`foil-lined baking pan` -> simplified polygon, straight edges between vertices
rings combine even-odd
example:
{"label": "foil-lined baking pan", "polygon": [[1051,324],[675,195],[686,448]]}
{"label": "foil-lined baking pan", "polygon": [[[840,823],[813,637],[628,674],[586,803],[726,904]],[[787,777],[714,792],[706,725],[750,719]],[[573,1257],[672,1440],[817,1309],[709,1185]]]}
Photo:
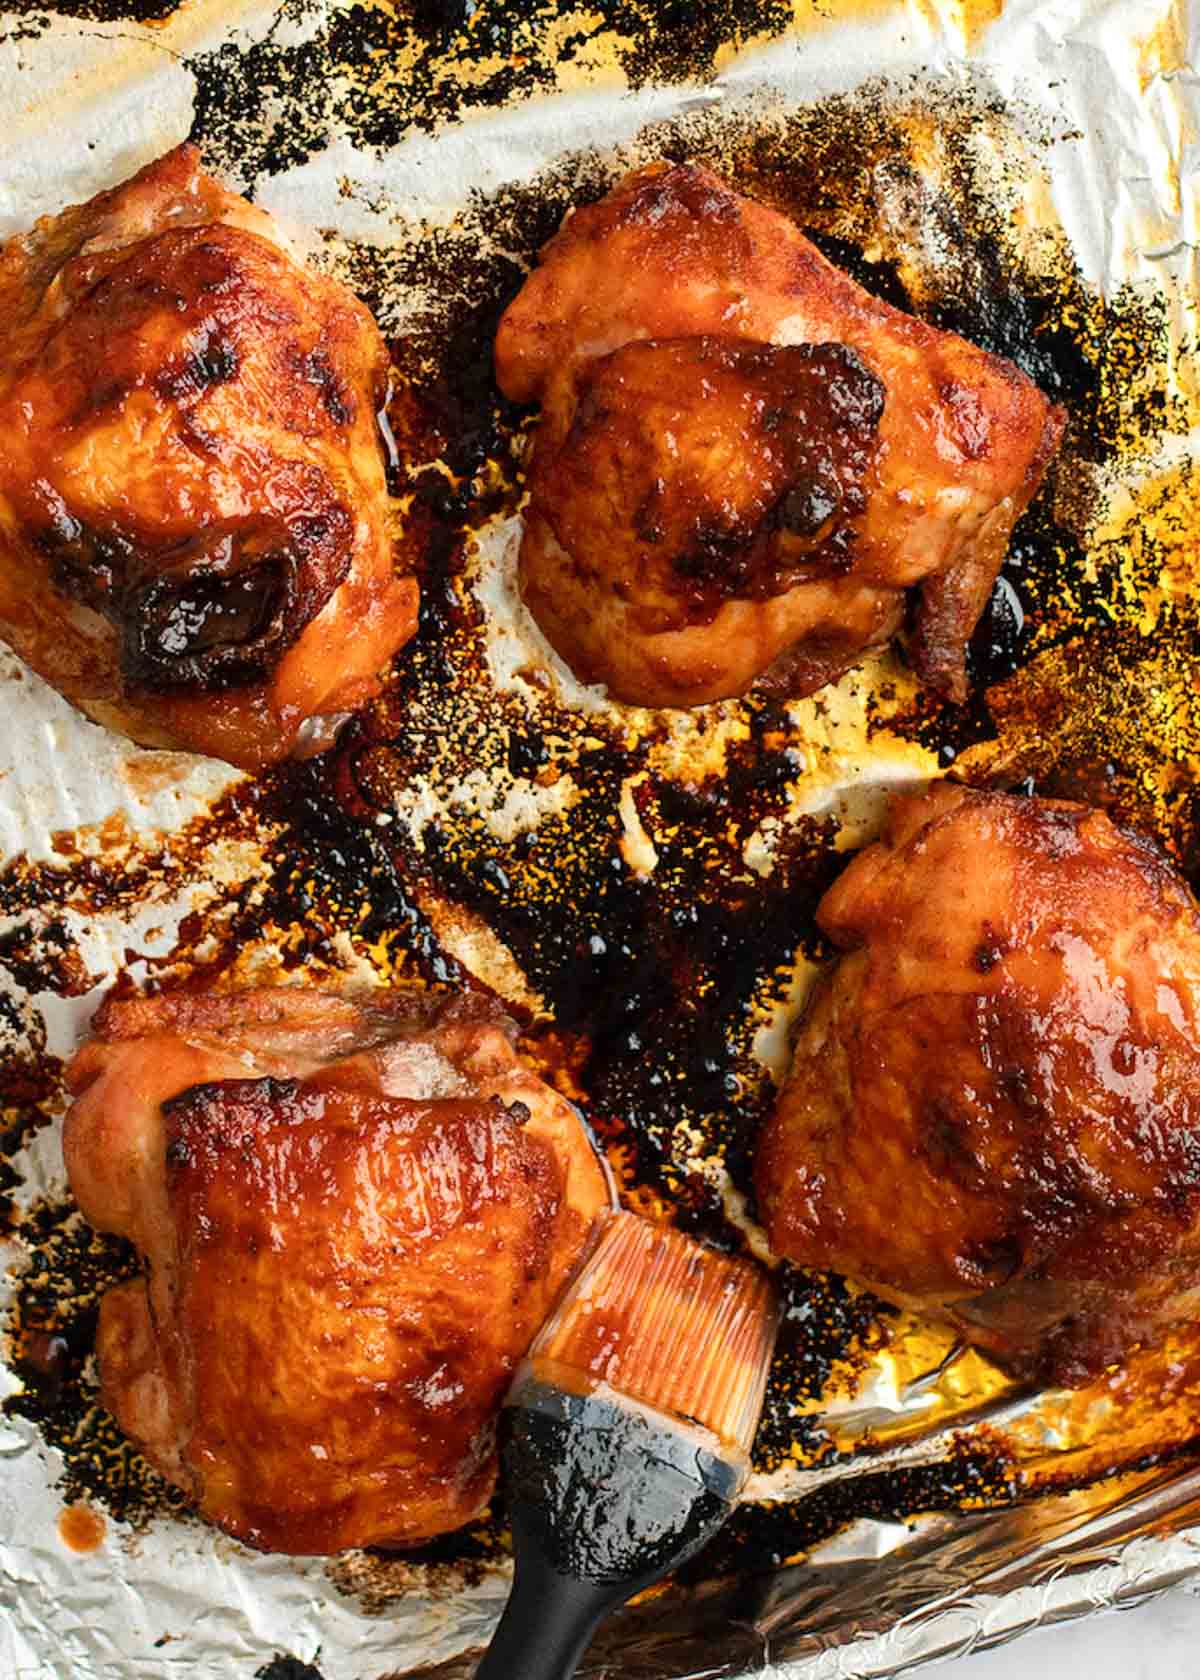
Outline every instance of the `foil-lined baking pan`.
{"label": "foil-lined baking pan", "polygon": [[[372,305],[393,346],[396,538],[423,574],[423,628],[383,700],[320,760],[252,781],[209,761],[133,748],[85,722],[7,654],[0,665],[0,1022],[3,1052],[6,1363],[0,1373],[0,1670],[26,1680],[177,1674],[335,1680],[467,1674],[507,1588],[502,1513],[420,1553],[299,1560],[255,1555],[190,1519],[97,1408],[91,1345],[98,1291],[132,1264],[127,1251],[86,1231],[65,1196],[59,1149],[62,1064],[106,990],[281,980],[489,986],[521,1020],[524,1051],[590,1116],[630,1203],[726,1244],[763,1251],[747,1202],[751,1148],[811,977],[824,955],[811,912],[847,854],[871,838],[891,786],[941,775],[1093,799],[1154,833],[1194,881],[1200,868],[1196,308],[1197,8],[1187,0],[875,0],[478,4],[64,0],[4,15],[0,44],[6,116],[0,230],[10,232],[120,179],[191,132],[213,169],[280,216],[313,261],[341,275]],[[701,158],[784,210],[863,283],[1019,361],[1072,415],[1063,455],[1024,521],[971,652],[976,697],[961,709],[929,699],[892,651],[803,703],[753,697],[676,715],[616,706],[570,677],[521,606],[513,581],[527,415],[498,399],[489,373],[495,319],[560,216],[635,162],[656,156]],[[1031,1394],[938,1330],[898,1316],[843,1280],[794,1276],[749,1502],[728,1535],[664,1594],[624,1611],[590,1653],[583,1672],[663,1679],[777,1668],[798,1678],[892,1674],[922,1660],[1162,1589],[1196,1570],[1200,1343],[1184,1331],[1078,1394]]]}

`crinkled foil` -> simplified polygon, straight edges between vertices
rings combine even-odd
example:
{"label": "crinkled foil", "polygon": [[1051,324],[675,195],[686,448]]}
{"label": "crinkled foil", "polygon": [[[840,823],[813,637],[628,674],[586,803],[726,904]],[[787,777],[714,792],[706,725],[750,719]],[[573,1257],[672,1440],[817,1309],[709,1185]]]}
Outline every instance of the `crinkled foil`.
{"label": "crinkled foil", "polygon": [[[0,1673],[24,1680],[466,1677],[507,1590],[497,1527],[413,1556],[301,1560],[255,1555],[186,1516],[97,1411],[87,1339],[97,1280],[127,1262],[91,1240],[63,1198],[60,1068],[110,985],[479,979],[515,1007],[529,1052],[599,1123],[629,1200],[764,1248],[747,1214],[745,1140],[786,1060],[786,1034],[823,952],[804,919],[843,855],[871,838],[889,786],[947,773],[1099,799],[1152,830],[1194,880],[1200,866],[1197,513],[1197,6],[1189,0],[761,0],[427,5],[65,0],[0,17],[0,233],[91,195],[193,132],[213,169],[280,215],[305,250],[367,296],[397,348],[398,530],[454,529],[427,581],[428,627],[396,689],[319,769],[259,788],[219,764],[133,748],[86,723],[7,654],[0,656],[0,1021],[8,1354],[0,1384]],[[980,702],[962,714],[926,704],[896,653],[880,654],[820,697],[768,711],[737,701],[658,719],[579,686],[542,641],[513,588],[522,420],[429,375],[462,365],[483,391],[494,314],[563,210],[641,158],[702,155],[791,211],[870,284],[898,285],[911,305],[1025,360],[1073,412],[1065,460],[1023,528],[973,652]],[[1200,1565],[1200,1342],[1184,1331],[1077,1395],[1022,1393],[984,1360],[836,1281],[788,1280],[787,1376],[775,1381],[744,1522],[684,1579],[613,1619],[582,1672],[648,1680],[772,1671],[800,1680],[879,1676],[1189,1580]],[[696,903],[730,938],[694,955],[702,1020],[729,1033],[724,1060],[695,1059],[666,1121],[621,1066],[682,1055],[679,1022],[633,1006],[604,1062],[591,994],[573,1000],[570,954],[541,940],[579,919],[581,966],[614,935],[586,894],[598,858],[619,877],[627,967],[585,972],[619,995],[646,967],[645,933]],[[709,1003],[745,943],[767,963]],[[807,892],[790,944],[769,927]]]}

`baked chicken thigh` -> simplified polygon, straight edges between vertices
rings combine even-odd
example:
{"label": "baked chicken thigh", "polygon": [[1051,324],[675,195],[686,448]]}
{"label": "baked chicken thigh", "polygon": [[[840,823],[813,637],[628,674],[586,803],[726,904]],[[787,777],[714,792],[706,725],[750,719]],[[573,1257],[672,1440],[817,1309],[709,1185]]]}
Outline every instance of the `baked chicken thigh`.
{"label": "baked chicken thigh", "polygon": [[378,672],[415,631],[418,586],[393,572],[383,454],[377,420],[388,380],[388,354],[370,314],[342,286],[299,265],[268,215],[224,190],[202,170],[195,148],[183,145],[114,190],[50,218],[0,248],[0,310],[6,327],[0,358],[0,633],[32,667],[89,716],[148,745],[193,748],[250,768],[327,745],[339,720],[378,691]]}
{"label": "baked chicken thigh", "polygon": [[947,1316],[969,1338],[1021,1373],[1068,1384],[1084,1381],[1147,1334],[1200,1309],[1200,910],[1154,845],[1085,806],[941,786],[894,801],[882,839],[858,856],[822,900],[817,919],[844,954],[818,986],[801,1027],[789,1078],[762,1139],[756,1169],[758,1196],[773,1248],[794,1261],[848,1273],[903,1303]]}
{"label": "baked chicken thigh", "polygon": [[907,588],[919,587],[911,655],[922,678],[959,700],[966,694],[965,646],[989,596],[1014,524],[1034,493],[1063,432],[1064,417],[1013,364],[880,302],[831,265],[786,217],[736,193],[703,167],[656,165],[632,172],[600,202],[570,214],[501,321],[494,350],[498,382],[512,400],[541,403],[520,561],[521,592],[545,634],[576,674],[633,703],[683,707],[742,692],[756,682],[804,695],[835,678],[901,627]]}
{"label": "baked chicken thigh", "polygon": [[74,1098],[63,1145],[73,1193],[93,1226],[131,1238],[146,1259],[148,1274],[109,1291],[102,1302],[97,1341],[103,1401],[156,1468],[186,1491],[204,1515],[250,1545],[296,1553],[325,1553],[371,1543],[409,1544],[464,1524],[486,1503],[494,1480],[492,1425],[504,1389],[608,1198],[607,1181],[574,1110],[516,1060],[505,1018],[485,1004],[382,992],[353,998],[280,988],[226,996],[169,997],[104,1005],[67,1075]]}

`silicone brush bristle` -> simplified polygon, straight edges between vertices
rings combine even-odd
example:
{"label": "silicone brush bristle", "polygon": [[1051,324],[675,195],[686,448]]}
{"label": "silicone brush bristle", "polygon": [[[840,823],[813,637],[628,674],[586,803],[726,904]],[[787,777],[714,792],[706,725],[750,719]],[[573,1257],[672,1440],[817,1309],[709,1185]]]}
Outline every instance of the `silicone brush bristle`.
{"label": "silicone brush bristle", "polygon": [[759,1416],[779,1315],[769,1278],[753,1264],[718,1253],[671,1229],[656,1226],[631,1213],[617,1213],[606,1219],[592,1254],[531,1349],[530,1362],[535,1368],[549,1362],[666,1414],[699,1424],[742,1453],[749,1451]]}

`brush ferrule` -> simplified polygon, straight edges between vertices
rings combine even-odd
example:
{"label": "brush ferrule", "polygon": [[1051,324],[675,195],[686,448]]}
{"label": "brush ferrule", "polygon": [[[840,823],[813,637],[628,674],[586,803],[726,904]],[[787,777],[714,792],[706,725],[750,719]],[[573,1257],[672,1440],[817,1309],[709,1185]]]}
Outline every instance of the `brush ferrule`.
{"label": "brush ferrule", "polygon": [[550,1360],[526,1360],[520,1368],[505,1403],[506,1407],[522,1409],[586,1430],[611,1430],[620,1437],[624,1450],[634,1443],[692,1478],[730,1506],[736,1503],[749,1475],[749,1456],[701,1425],[671,1416]]}
{"label": "brush ferrule", "polygon": [[729,1516],[745,1476],[745,1465],[731,1460],[714,1437],[610,1392],[565,1390],[526,1371],[517,1379],[501,1422],[502,1453],[514,1527],[521,1527],[556,1574],[572,1579],[626,1584],[631,1592],[694,1554]]}

